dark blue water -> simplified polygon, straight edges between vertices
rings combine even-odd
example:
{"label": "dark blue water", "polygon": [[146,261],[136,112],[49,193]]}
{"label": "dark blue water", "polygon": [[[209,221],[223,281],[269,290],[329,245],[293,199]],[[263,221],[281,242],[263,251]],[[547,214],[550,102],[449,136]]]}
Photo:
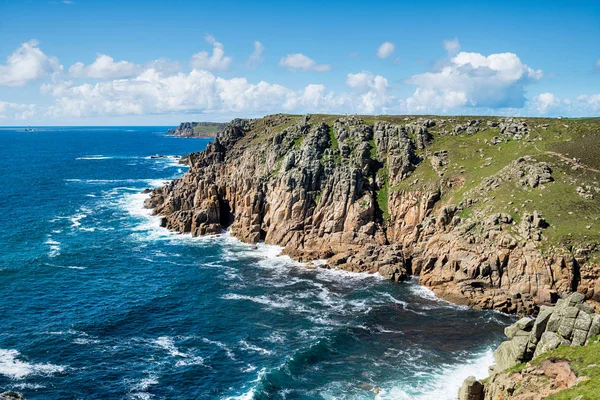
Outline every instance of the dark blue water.
{"label": "dark blue water", "polygon": [[501,332],[508,319],[500,314],[463,309],[438,300],[415,283],[393,284],[378,277],[303,268],[285,257],[278,257],[279,248],[261,245],[258,250],[225,236],[195,239],[166,232],[142,205],[145,197],[140,191],[186,172],[174,158],[151,159],[152,154],[179,155],[203,149],[208,140],[165,137],[166,128],[52,128],[29,132],[17,129],[0,129],[0,171],[2,192],[0,215],[0,390],[17,389],[31,399],[206,399],[219,398],[294,399],[452,399],[460,383],[469,373],[484,377],[491,360],[491,348],[502,339]]}

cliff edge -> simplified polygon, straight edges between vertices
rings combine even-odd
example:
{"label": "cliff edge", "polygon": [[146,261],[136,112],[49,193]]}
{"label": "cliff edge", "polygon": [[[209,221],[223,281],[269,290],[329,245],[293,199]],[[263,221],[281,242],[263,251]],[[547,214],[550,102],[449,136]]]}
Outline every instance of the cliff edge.
{"label": "cliff edge", "polygon": [[297,115],[278,114],[259,119],[232,121],[203,152],[190,154],[190,170],[178,179],[153,191],[145,205],[162,217],[163,227],[194,235],[215,234],[229,228],[234,236],[249,243],[263,242],[283,246],[285,253],[304,261],[326,259],[328,267],[379,274],[397,281],[414,274],[440,297],[461,304],[507,312],[528,314],[537,312],[540,304],[550,304],[577,290],[595,307],[600,299],[600,267],[598,260],[600,237],[600,190],[598,182],[600,162],[593,150],[600,137],[600,119],[561,120],[484,117],[433,117]]}

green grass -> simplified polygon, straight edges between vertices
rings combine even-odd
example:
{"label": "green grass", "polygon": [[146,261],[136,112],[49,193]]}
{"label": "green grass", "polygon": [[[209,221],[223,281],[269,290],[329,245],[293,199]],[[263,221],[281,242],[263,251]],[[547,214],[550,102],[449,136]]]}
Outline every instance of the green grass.
{"label": "green grass", "polygon": [[377,171],[378,178],[384,181],[384,185],[377,190],[376,193],[377,206],[381,211],[385,219],[389,219],[390,215],[388,207],[389,178],[388,170],[384,167]]}
{"label": "green grass", "polygon": [[377,155],[377,148],[374,139],[371,139],[369,142],[369,158],[375,161],[379,161]]}
{"label": "green grass", "polygon": [[304,137],[299,137],[295,139],[294,140],[294,144],[293,148],[295,149],[299,149],[301,147]]}
{"label": "green grass", "polygon": [[590,345],[579,347],[561,346],[553,351],[546,353],[532,361],[532,365],[538,365],[545,360],[566,360],[570,362],[572,369],[578,377],[589,377],[589,380],[581,382],[575,386],[569,389],[563,390],[546,398],[549,400],[570,400],[582,395],[582,400],[595,400],[600,399],[600,345],[595,338]]}
{"label": "green grass", "polygon": [[334,162],[337,163],[341,163],[342,159],[339,149],[339,143],[332,126],[329,126],[329,131],[328,129],[330,141],[330,148],[332,152],[334,155]]}
{"label": "green grass", "polygon": [[221,123],[212,123],[208,122],[206,123],[198,124],[193,127],[194,134],[201,134],[209,136],[216,136],[216,134],[223,130],[227,124]]}

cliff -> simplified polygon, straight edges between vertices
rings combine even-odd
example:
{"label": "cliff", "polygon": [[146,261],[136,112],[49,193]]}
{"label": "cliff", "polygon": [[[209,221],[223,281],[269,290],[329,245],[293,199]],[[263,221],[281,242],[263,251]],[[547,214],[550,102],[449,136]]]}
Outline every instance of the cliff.
{"label": "cliff", "polygon": [[168,134],[176,136],[187,137],[209,138],[213,138],[228,125],[224,123],[204,122],[183,122],[175,129],[169,129]]}
{"label": "cliff", "polygon": [[593,150],[600,137],[600,119],[565,120],[482,117],[361,117],[273,115],[257,120],[233,120],[203,152],[190,154],[190,170],[179,179],[153,191],[146,204],[162,217],[164,227],[196,235],[214,234],[228,228],[240,240],[252,243],[262,241],[284,247],[287,254],[304,261],[326,259],[329,267],[380,274],[396,281],[413,274],[439,296],[461,304],[513,313],[535,313],[540,304],[549,304],[576,290],[595,306],[600,299],[598,244],[600,239],[598,170],[600,162]]}

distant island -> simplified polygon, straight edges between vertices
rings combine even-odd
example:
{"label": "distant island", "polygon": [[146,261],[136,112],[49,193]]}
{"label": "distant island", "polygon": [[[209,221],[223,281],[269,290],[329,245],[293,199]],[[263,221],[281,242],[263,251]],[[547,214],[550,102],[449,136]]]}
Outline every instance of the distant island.
{"label": "distant island", "polygon": [[213,138],[227,126],[227,123],[205,122],[183,122],[175,129],[169,129],[168,134],[175,136],[185,137],[208,138]]}

